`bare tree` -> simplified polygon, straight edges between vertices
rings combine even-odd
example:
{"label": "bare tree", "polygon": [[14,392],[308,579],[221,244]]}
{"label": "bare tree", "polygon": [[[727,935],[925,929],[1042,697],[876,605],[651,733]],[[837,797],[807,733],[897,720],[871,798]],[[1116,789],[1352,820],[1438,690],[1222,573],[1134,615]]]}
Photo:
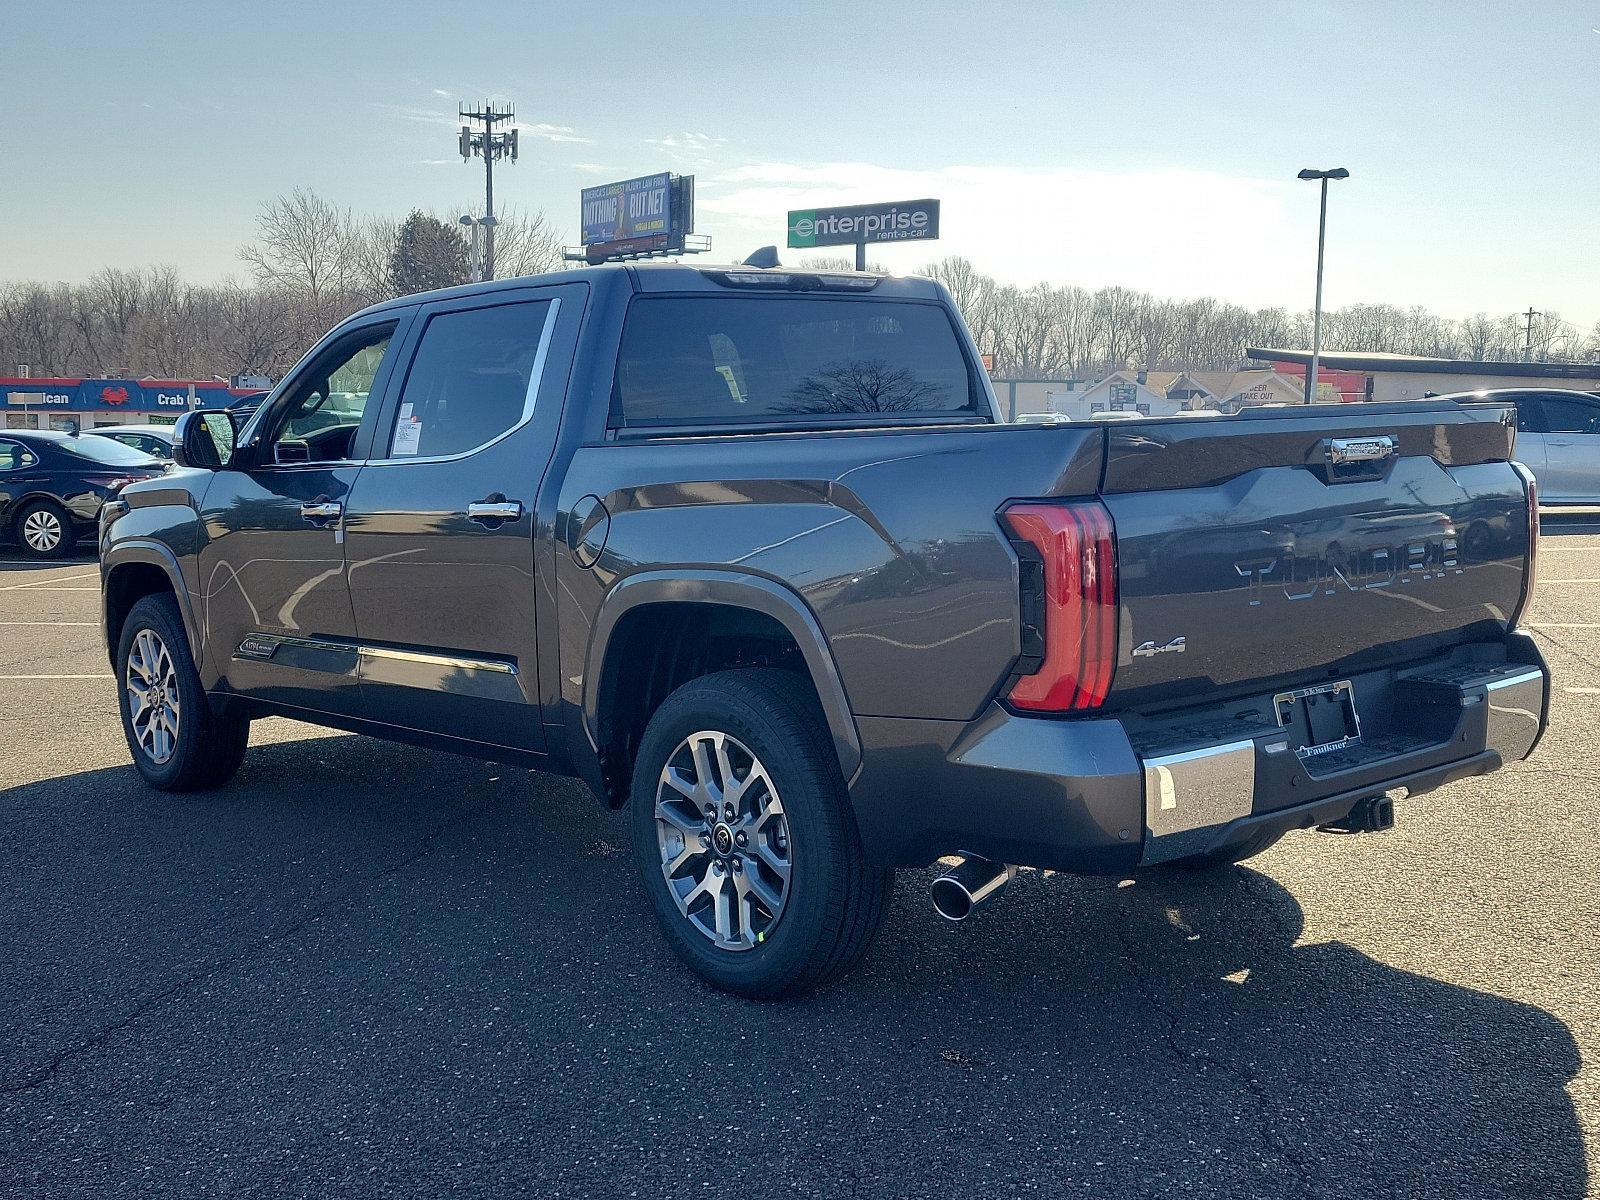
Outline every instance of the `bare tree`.
{"label": "bare tree", "polygon": [[238,254],[261,284],[303,293],[317,309],[343,300],[353,281],[351,246],[352,217],[308,189],[297,188],[264,204],[257,220],[257,239],[241,248]]}
{"label": "bare tree", "polygon": [[563,247],[560,235],[542,213],[508,209],[498,215],[495,230],[495,249],[496,273],[503,278],[535,275],[558,269],[563,263]]}

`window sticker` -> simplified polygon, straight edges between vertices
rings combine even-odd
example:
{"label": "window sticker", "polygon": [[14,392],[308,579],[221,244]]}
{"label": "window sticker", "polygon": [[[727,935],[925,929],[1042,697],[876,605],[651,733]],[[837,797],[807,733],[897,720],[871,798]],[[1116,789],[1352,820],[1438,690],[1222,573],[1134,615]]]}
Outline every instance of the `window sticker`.
{"label": "window sticker", "polygon": [[392,453],[397,456],[404,455],[414,455],[418,453],[423,427],[422,421],[413,414],[413,405],[408,402],[401,405],[392,445]]}

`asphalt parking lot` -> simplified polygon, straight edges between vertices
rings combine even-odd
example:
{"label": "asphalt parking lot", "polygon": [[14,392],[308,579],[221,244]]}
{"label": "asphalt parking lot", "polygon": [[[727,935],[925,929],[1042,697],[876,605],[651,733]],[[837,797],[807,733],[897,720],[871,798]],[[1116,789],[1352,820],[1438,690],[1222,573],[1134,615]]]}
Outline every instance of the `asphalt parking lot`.
{"label": "asphalt parking lot", "polygon": [[1038,1193],[1097,1196],[1579,1197],[1600,1185],[1600,822],[1600,518],[1547,521],[1535,622],[1556,676],[1552,729],[1532,761],[1401,805],[1395,831],[1356,839],[1302,834],[1222,877],[1084,881],[1026,875],[988,913],[955,927],[931,913],[924,874],[903,874],[893,915],[866,968],[824,995],[763,1007],[713,993],[679,968],[655,933],[626,856],[624,826],[573,783],[276,720],[258,723],[244,770],[225,792],[178,798],[147,791],[129,766],[99,633],[94,561],[0,567],[0,1196],[916,1196]]}

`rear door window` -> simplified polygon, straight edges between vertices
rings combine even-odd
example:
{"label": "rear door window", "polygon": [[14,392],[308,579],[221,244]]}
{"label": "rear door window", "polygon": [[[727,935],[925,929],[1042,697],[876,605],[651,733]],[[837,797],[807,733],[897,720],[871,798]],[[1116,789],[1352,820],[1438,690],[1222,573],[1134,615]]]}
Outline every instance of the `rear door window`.
{"label": "rear door window", "polygon": [[37,459],[31,452],[18,443],[10,441],[0,441],[0,472],[18,470],[36,463]]}
{"label": "rear door window", "polygon": [[884,419],[981,415],[986,411],[955,327],[942,306],[910,302],[784,297],[665,296],[636,298],[627,313],[614,388],[614,415],[626,426],[868,422],[882,424]]}
{"label": "rear door window", "polygon": [[523,423],[530,416],[537,383],[533,375],[553,302],[541,299],[437,314],[427,321],[401,395],[395,425],[390,438],[390,458],[427,458],[460,454],[480,448]]}

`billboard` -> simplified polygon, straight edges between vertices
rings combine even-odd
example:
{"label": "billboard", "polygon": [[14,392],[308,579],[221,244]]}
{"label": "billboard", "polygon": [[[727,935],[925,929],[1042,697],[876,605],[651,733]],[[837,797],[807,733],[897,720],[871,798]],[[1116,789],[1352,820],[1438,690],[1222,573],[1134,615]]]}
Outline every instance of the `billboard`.
{"label": "billboard", "polygon": [[803,248],[912,240],[931,240],[939,237],[939,201],[931,199],[806,210],[795,210],[788,213],[788,247]]}
{"label": "billboard", "polygon": [[674,229],[672,176],[666,172],[582,189],[581,195],[581,239],[584,246],[670,234]]}

